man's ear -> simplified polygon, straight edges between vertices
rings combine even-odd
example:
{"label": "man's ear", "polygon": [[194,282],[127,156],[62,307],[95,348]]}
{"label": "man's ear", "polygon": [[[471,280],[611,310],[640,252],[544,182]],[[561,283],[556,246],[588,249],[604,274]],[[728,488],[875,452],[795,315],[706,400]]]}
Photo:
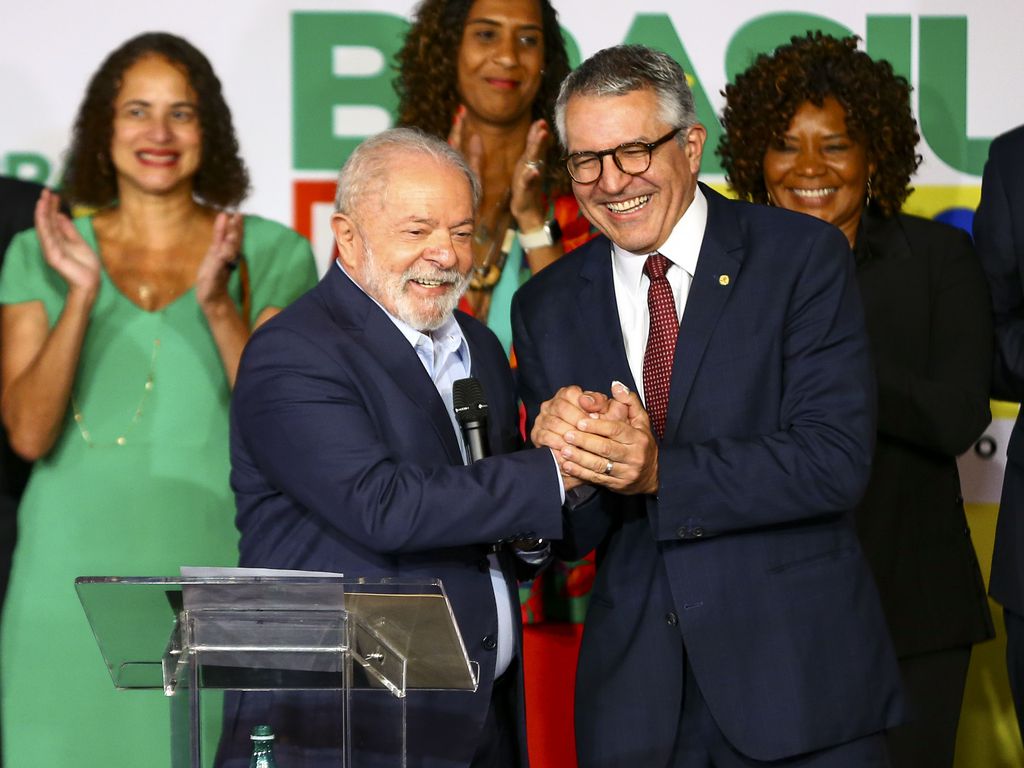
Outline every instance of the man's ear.
{"label": "man's ear", "polygon": [[691,127],[686,140],[685,149],[686,155],[690,162],[692,173],[697,174],[699,170],[707,136],[707,132],[704,126],[700,122]]}
{"label": "man's ear", "polygon": [[331,227],[339,254],[338,258],[342,265],[351,274],[357,272],[361,264],[362,246],[361,238],[357,227],[351,217],[344,213],[336,212],[331,217]]}

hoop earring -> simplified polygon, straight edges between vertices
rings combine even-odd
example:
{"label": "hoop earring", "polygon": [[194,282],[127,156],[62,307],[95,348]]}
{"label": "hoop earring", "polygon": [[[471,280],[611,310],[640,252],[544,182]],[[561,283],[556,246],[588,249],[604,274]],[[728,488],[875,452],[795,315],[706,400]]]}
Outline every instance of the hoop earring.
{"label": "hoop earring", "polygon": [[867,181],[866,188],[866,192],[865,207],[869,207],[873,198],[873,194],[871,178],[869,177]]}
{"label": "hoop earring", "polygon": [[766,204],[770,207],[774,207],[775,205],[770,192],[766,187],[766,194],[767,200]]}

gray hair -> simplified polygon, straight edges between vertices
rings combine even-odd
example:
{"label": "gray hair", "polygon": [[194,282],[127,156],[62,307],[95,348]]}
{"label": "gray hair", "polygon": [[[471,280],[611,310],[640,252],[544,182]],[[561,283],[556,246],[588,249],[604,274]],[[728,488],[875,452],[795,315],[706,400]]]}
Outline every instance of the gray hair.
{"label": "gray hair", "polygon": [[620,45],[601,50],[585,61],[563,80],[555,105],[555,122],[557,134],[563,147],[568,148],[565,118],[567,104],[573,96],[620,96],[636,91],[650,89],[657,95],[660,117],[667,125],[683,128],[677,136],[677,141],[684,144],[688,132],[697,122],[694,101],[683,70],[677,62],[665,53],[640,45]]}
{"label": "gray hair", "polygon": [[376,193],[383,192],[386,186],[388,165],[396,154],[407,153],[418,153],[450,165],[463,173],[471,187],[474,211],[478,206],[481,195],[480,183],[462,155],[442,140],[416,128],[403,127],[389,129],[366,139],[353,151],[339,172],[335,201],[335,212],[351,215],[358,201]]}

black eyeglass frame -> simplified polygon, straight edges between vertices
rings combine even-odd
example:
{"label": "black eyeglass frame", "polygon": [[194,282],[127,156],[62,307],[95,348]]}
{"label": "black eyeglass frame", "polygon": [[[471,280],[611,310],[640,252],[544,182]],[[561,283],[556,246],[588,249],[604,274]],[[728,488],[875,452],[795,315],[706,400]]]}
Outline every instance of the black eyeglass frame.
{"label": "black eyeglass frame", "polygon": [[[569,154],[563,157],[567,172],[575,183],[587,185],[596,183],[602,177],[604,165],[603,160],[605,156],[611,155],[615,164],[621,172],[634,176],[642,174],[649,169],[654,150],[674,138],[684,127],[678,127],[653,142],[627,142],[612,148],[599,151],[582,151]],[[587,181],[581,181],[576,178],[571,167],[572,159],[582,156],[587,156],[597,158],[599,165],[599,172],[593,180]],[[627,171],[623,166],[618,156],[620,150],[641,147],[647,150],[647,164],[642,170],[634,172]]]}

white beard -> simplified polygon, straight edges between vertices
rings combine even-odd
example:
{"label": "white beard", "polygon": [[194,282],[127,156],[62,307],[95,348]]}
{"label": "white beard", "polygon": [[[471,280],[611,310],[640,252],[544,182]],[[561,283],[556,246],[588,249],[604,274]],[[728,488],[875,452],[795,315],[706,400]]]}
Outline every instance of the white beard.
{"label": "white beard", "polygon": [[[370,246],[364,238],[365,257],[363,274],[367,292],[383,304],[394,308],[396,316],[411,327],[421,331],[431,331],[440,328],[452,314],[469,283],[469,274],[463,275],[455,268],[431,270],[423,267],[410,267],[399,278],[379,268]],[[412,300],[406,292],[407,283],[420,279],[445,282],[450,285],[444,294],[425,302]]]}

